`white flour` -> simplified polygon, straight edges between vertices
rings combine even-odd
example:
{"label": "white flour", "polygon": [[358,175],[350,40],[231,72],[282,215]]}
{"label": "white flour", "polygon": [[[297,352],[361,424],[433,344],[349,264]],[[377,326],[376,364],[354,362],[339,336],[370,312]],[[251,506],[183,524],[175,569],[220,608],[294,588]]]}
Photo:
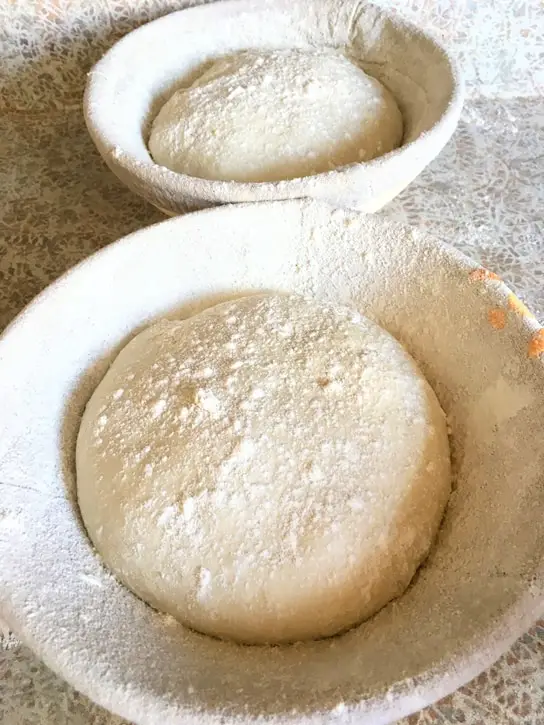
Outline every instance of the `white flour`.
{"label": "white flour", "polygon": [[379,81],[367,75],[348,58],[336,51],[322,49],[317,51],[242,52],[217,61],[189,87],[178,90],[164,105],[154,121],[149,142],[150,151],[156,162],[172,170],[202,178],[243,181],[272,181],[312,175],[351,163],[370,160],[401,145],[403,130],[402,116],[393,96]]}
{"label": "white flour", "polygon": [[141,597],[201,632],[253,643],[295,641],[329,636],[362,621],[404,590],[430,547],[450,491],[449,450],[444,416],[432,391],[402,347],[383,330],[355,313],[319,306],[298,296],[255,295],[214,307],[184,322],[161,322],[137,336],[121,353],[92,397],[83,418],[77,454],[79,504],[90,536],[112,570]]}

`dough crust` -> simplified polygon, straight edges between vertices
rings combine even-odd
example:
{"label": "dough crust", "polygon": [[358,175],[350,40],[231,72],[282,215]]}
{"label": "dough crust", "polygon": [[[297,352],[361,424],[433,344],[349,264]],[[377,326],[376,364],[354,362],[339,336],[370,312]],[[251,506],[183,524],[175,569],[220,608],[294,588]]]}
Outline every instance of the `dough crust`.
{"label": "dough crust", "polygon": [[371,321],[352,312],[324,306],[296,295],[253,295],[219,305],[186,320],[158,322],[135,337],[119,354],[86,406],[77,443],[77,489],[82,516],[92,541],[110,569],[141,598],[200,632],[249,643],[279,643],[331,636],[364,620],[404,591],[432,544],[450,492],[450,460],[445,418],[435,395],[410,356],[394,338]]}
{"label": "dough crust", "polygon": [[281,50],[265,53],[246,51],[218,60],[189,87],[178,90],[164,105],[154,120],[149,141],[150,152],[155,162],[178,172],[201,178],[247,182],[271,181],[296,178],[330,170],[353,162],[368,161],[401,145],[403,130],[402,116],[393,96],[380,82],[365,73],[350,60],[336,51]]}

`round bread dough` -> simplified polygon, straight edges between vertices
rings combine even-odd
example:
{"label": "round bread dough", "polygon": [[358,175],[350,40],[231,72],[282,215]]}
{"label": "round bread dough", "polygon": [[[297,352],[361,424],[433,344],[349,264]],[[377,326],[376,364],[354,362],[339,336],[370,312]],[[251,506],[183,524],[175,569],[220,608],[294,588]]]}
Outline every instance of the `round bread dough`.
{"label": "round bread dough", "polygon": [[402,116],[392,95],[380,82],[366,74],[346,57],[335,51],[280,50],[266,53],[246,51],[218,60],[189,87],[178,90],[164,105],[154,120],[149,141],[149,148],[154,161],[177,172],[208,179],[255,182],[291,179],[327,171],[350,163],[370,160],[399,146],[403,135]]}
{"label": "round bread dough", "polygon": [[119,354],[86,406],[77,443],[77,486],[80,510],[89,535],[108,566],[136,595],[199,632],[247,643],[283,643],[329,636],[356,625],[402,593],[428,552],[439,525],[450,491],[450,463],[445,417],[432,390],[410,356],[394,338],[371,321],[352,312],[321,305],[294,295],[254,295],[216,306],[186,320],[158,322],[134,338]]}

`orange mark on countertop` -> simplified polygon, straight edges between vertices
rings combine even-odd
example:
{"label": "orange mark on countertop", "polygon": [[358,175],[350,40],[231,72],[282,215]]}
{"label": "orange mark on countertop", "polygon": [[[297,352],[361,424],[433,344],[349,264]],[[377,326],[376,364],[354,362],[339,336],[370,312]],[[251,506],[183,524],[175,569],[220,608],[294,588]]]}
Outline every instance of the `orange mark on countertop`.
{"label": "orange mark on countertop", "polygon": [[526,306],[515,294],[511,293],[508,298],[508,304],[509,308],[522,316],[534,317],[530,310]]}
{"label": "orange mark on countertop", "polygon": [[537,357],[544,352],[544,327],[535,333],[532,338],[529,344],[528,351],[529,357]]}
{"label": "orange mark on countertop", "polygon": [[498,308],[493,308],[488,313],[488,320],[492,327],[497,330],[501,330],[505,328],[506,322],[506,314],[505,310]]}
{"label": "orange mark on countertop", "polygon": [[472,282],[490,280],[500,281],[500,277],[496,274],[487,269],[483,268],[478,268],[469,273],[469,280]]}

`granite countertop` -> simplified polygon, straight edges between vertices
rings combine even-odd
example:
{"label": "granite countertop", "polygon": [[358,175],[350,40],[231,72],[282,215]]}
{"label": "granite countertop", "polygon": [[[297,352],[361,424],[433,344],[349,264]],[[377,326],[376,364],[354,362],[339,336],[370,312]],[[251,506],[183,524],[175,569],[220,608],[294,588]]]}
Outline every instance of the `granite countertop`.
{"label": "granite countertop", "polygon": [[[87,135],[79,107],[60,110],[8,111],[0,116],[0,330],[41,290],[62,272],[106,244],[134,230],[165,218],[157,211],[123,187],[104,166]],[[544,106],[539,99],[489,100],[482,98],[467,102],[458,131],[445,150],[418,179],[380,214],[427,229],[499,273],[543,320],[544,316],[544,236],[543,229],[544,187],[542,150],[544,146]],[[495,665],[464,688],[429,709],[402,721],[403,725],[423,725],[429,723],[480,725],[541,725],[544,721],[544,619],[522,638]],[[4,725],[116,725],[122,722],[88,701],[51,673],[8,631],[0,639],[0,722]]]}

